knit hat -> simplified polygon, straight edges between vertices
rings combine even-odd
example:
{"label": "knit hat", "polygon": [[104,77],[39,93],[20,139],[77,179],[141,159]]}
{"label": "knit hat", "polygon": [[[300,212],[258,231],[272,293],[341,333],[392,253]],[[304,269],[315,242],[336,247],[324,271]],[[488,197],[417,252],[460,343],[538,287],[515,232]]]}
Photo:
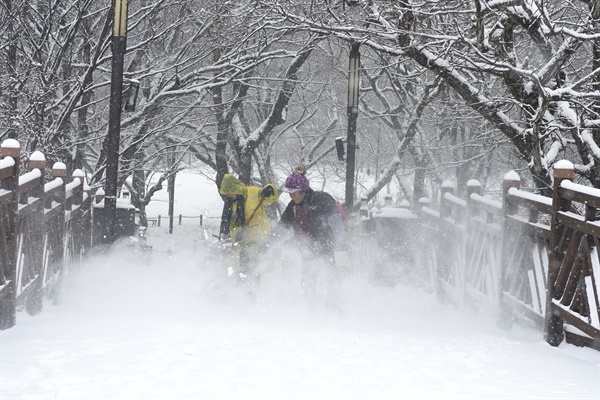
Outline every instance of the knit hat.
{"label": "knit hat", "polygon": [[309,187],[309,180],[303,175],[295,173],[291,175],[286,179],[286,183],[282,189],[283,192],[292,193],[300,191],[306,191]]}

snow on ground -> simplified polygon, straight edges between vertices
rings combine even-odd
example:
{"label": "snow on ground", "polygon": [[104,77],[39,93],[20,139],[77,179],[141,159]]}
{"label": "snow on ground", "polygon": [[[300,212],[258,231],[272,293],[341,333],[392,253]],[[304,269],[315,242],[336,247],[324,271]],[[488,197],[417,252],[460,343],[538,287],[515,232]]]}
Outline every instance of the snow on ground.
{"label": "snow on ground", "polygon": [[[47,304],[42,314],[33,318],[19,312],[17,327],[2,332],[0,399],[307,399],[535,399],[599,399],[600,361],[598,352],[565,344],[554,349],[542,341],[539,331],[517,326],[506,332],[496,328],[492,316],[470,315],[437,302],[429,292],[408,286],[380,287],[371,285],[360,270],[346,274],[343,286],[343,313],[330,312],[321,307],[313,311],[306,306],[300,290],[298,265],[294,254],[279,259],[263,280],[256,300],[228,280],[214,285],[227,275],[217,264],[224,255],[207,251],[201,239],[195,252],[188,247],[172,247],[171,256],[163,251],[174,243],[161,227],[150,229],[148,242],[158,250],[149,256],[122,249],[116,254],[99,256],[68,275],[59,304]],[[201,235],[200,228],[180,228],[173,236],[183,239]]]}
{"label": "snow on ground", "polygon": [[33,318],[20,311],[16,327],[0,333],[0,399],[404,399],[600,399],[600,352],[562,343],[557,349],[547,345],[535,329],[515,325],[506,332],[496,327],[493,315],[467,313],[439,303],[428,290],[409,285],[406,279],[394,287],[376,286],[368,280],[369,264],[346,272],[343,278],[341,312],[308,307],[300,289],[298,256],[284,248],[263,278],[256,299],[227,278],[223,265],[227,254],[203,240],[204,232],[196,225],[175,226],[174,235],[167,235],[165,225],[148,229],[148,244],[153,246],[153,254],[136,253],[135,242],[123,241],[111,253],[97,255],[67,275],[57,305],[46,303],[43,313]]}

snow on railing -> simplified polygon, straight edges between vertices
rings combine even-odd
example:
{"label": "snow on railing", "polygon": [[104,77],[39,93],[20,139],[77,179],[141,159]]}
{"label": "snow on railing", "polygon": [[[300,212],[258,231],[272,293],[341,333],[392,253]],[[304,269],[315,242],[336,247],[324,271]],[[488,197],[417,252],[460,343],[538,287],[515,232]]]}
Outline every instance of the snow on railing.
{"label": "snow on railing", "polygon": [[508,190],[508,194],[513,197],[521,198],[533,202],[543,204],[550,206],[552,205],[552,198],[548,197],[542,195],[529,192],[512,187]]}
{"label": "snow on railing", "polygon": [[51,191],[63,185],[64,181],[62,178],[56,178],[51,181],[45,184],[44,187],[44,191],[47,192]]}
{"label": "snow on railing", "polygon": [[19,187],[20,186],[25,185],[30,182],[40,178],[41,176],[41,171],[36,168],[31,171],[20,176],[18,180]]}
{"label": "snow on railing", "polygon": [[569,180],[562,180],[560,186],[560,187],[569,190],[582,194],[584,194],[598,198],[600,198],[600,189],[588,187],[580,184],[575,183]]}
{"label": "snow on railing", "polygon": [[473,193],[468,197],[474,201],[485,204],[493,208],[500,210],[502,209],[502,203],[498,201],[485,197],[477,193]]}
{"label": "snow on railing", "polygon": [[15,162],[13,158],[9,156],[10,157],[5,157],[4,159],[0,160],[0,169],[9,168],[13,167],[15,164]]}
{"label": "snow on railing", "polygon": [[73,194],[72,193],[77,187],[81,186],[81,182],[79,180],[75,180],[71,182],[67,184],[66,183],[66,187],[67,197],[71,197],[69,196]]}
{"label": "snow on railing", "polygon": [[454,195],[452,193],[446,192],[443,196],[445,200],[447,200],[458,206],[465,208],[466,208],[467,204],[467,201],[462,199],[461,198]]}

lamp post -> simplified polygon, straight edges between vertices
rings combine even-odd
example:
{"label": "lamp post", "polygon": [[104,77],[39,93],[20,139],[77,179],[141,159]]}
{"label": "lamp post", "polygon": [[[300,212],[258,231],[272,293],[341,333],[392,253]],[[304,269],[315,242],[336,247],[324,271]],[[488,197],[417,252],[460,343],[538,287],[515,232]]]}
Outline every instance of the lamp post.
{"label": "lamp post", "polygon": [[127,20],[127,0],[113,0],[114,17],[113,24],[112,49],[112,62],[108,133],[106,153],[106,172],[104,205],[106,218],[105,233],[105,241],[109,243],[116,239],[117,212],[116,211],[117,189],[118,165],[120,138],[120,131],[123,79],[123,69],[126,46]]}
{"label": "lamp post", "polygon": [[348,101],[347,114],[348,118],[347,133],[347,148],[346,167],[345,206],[348,213],[352,212],[354,196],[355,162],[356,144],[356,124],[358,113],[359,83],[360,58],[359,43],[353,43],[349,57]]}

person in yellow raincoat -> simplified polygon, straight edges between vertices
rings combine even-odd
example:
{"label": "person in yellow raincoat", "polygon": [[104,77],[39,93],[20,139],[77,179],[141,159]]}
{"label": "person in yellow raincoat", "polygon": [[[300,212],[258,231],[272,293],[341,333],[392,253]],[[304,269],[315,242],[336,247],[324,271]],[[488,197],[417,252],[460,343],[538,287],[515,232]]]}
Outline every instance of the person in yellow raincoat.
{"label": "person in yellow raincoat", "polygon": [[279,192],[276,186],[272,184],[267,184],[262,188],[246,185],[231,174],[225,174],[220,187],[220,194],[224,196],[224,207],[221,222],[220,239],[230,235],[235,247],[237,260],[239,255],[239,269],[240,277],[244,278],[248,275],[252,261],[255,257],[257,250],[271,232],[271,226],[266,213],[265,206],[276,202],[279,197]]}

